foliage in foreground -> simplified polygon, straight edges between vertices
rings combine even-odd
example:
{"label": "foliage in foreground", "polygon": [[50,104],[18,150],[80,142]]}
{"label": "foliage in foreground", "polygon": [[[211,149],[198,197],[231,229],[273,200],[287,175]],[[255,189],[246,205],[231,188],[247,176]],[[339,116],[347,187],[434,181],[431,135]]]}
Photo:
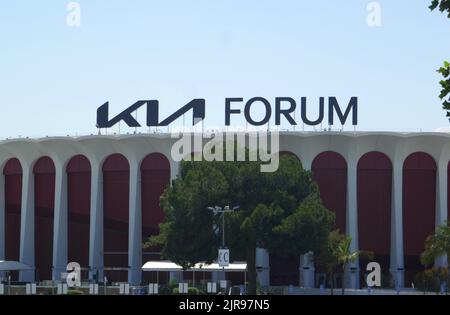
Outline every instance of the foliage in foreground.
{"label": "foliage in foreground", "polygon": [[226,246],[231,250],[231,260],[246,260],[248,265],[249,293],[256,293],[256,278],[255,253],[257,247],[266,248],[271,253],[282,255],[293,255],[297,257],[310,251],[316,251],[327,242],[328,234],[334,224],[334,215],[324,207],[320,199],[317,186],[312,180],[311,173],[303,169],[299,160],[292,156],[281,156],[278,171],[271,173],[260,173],[260,162],[182,161],[180,175],[164,193],[161,199],[161,205],[165,214],[165,220],[160,225],[160,234],[151,238],[146,246],[161,246],[163,258],[169,259],[187,269],[200,261],[211,262],[217,258],[217,251],[221,243],[221,219],[206,208],[213,206],[239,205],[241,210],[225,215]]}

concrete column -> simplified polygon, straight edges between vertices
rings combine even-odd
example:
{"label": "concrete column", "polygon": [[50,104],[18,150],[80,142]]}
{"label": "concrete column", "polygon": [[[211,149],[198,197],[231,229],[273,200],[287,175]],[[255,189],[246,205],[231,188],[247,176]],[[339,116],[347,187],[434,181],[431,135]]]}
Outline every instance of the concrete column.
{"label": "concrete column", "polygon": [[135,162],[130,164],[129,201],[129,244],[128,263],[130,267],[129,273],[128,275],[129,283],[134,284],[140,284],[141,280],[142,254],[142,221],[141,198],[141,176],[139,164]]}
{"label": "concrete column", "polygon": [[270,285],[270,261],[269,254],[267,250],[262,248],[256,248],[256,258],[255,256],[256,264],[255,262],[257,273],[257,279],[261,287],[268,286]]}
{"label": "concrete column", "polygon": [[[300,256],[299,269],[299,277],[300,275],[299,283],[301,287],[308,288],[315,288],[315,276],[314,255],[312,251],[308,253]],[[302,159],[302,165],[305,170],[311,171],[312,160],[308,159]]]}
{"label": "concrete column", "polygon": [[97,281],[103,281],[104,252],[103,249],[103,175],[101,165],[98,165],[91,162],[91,193],[90,216],[90,228],[89,251],[89,265],[91,269],[89,277],[92,281],[96,275],[98,276]]}
{"label": "concrete column", "polygon": [[6,221],[5,214],[5,184],[4,175],[0,173],[0,260],[5,260],[5,248],[6,244],[5,235],[5,219]]}
{"label": "concrete column", "polygon": [[[355,157],[351,157],[348,162],[347,175],[347,200],[346,223],[346,234],[350,236],[352,240],[350,247],[350,251],[354,252],[358,250],[358,224],[357,201],[357,160]],[[348,273],[346,270],[347,276],[345,277],[347,280],[347,287],[354,289],[359,288],[359,260],[357,259],[356,261],[348,265]]]}
{"label": "concrete column", "polygon": [[170,161],[170,183],[171,185],[172,180],[176,179],[179,174],[180,170],[180,163],[178,162]]}
{"label": "concrete column", "polygon": [[[437,176],[436,202],[436,227],[445,224],[446,220],[448,220],[448,199],[447,192],[448,180],[448,176],[447,163],[442,164],[444,165],[439,165]],[[448,263],[447,259],[449,258],[445,255],[436,259],[435,264],[440,267],[447,267]]]}
{"label": "concrete column", "polygon": [[392,201],[391,220],[391,254],[390,271],[396,285],[400,287],[404,287],[404,266],[403,243],[403,205],[402,201],[403,193],[403,161],[394,162],[393,169]]}
{"label": "concrete column", "polygon": [[299,271],[300,276],[300,280],[299,282],[301,287],[308,288],[314,288],[315,286],[315,281],[314,275],[315,277],[315,271],[313,258],[313,254],[314,253],[310,252],[308,254],[302,255],[300,256]]}
{"label": "concrete column", "polygon": [[20,261],[30,266],[33,270],[20,272],[20,281],[27,282],[33,282],[35,279],[35,248],[34,244],[35,238],[35,217],[34,194],[34,177],[32,165],[22,165],[23,169],[22,180],[21,212],[21,223],[20,246]]}
{"label": "concrete column", "polygon": [[53,248],[53,273],[52,271],[53,280],[61,280],[61,273],[66,272],[68,255],[68,237],[67,233],[68,227],[68,214],[67,191],[67,174],[61,165],[56,168],[55,181],[55,198],[54,219]]}

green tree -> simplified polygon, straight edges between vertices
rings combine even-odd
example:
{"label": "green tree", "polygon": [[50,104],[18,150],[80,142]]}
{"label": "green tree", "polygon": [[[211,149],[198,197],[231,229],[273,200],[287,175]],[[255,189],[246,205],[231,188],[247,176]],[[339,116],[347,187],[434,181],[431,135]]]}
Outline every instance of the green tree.
{"label": "green tree", "polygon": [[331,232],[330,231],[327,242],[320,249],[315,255],[315,259],[316,265],[324,268],[326,274],[326,278],[330,284],[331,290],[331,294],[334,295],[334,276],[339,265],[338,255],[336,250],[340,245],[345,237],[345,235],[340,233],[339,230],[335,230]]}
{"label": "green tree", "polygon": [[441,74],[443,78],[440,82],[441,87],[442,89],[440,93],[439,97],[443,102],[443,109],[447,111],[447,117],[450,117],[450,64],[448,61],[444,61],[444,66],[437,70],[437,72]]}
{"label": "green tree", "polygon": [[449,19],[450,17],[450,0],[432,0],[431,4],[429,7],[430,10],[434,10],[437,9],[441,12],[447,12],[448,16]]}
{"label": "green tree", "polygon": [[180,175],[165,191],[161,199],[161,204],[166,216],[164,222],[160,224],[160,234],[151,238],[146,245],[151,246],[157,245],[162,247],[163,258],[169,259],[187,268],[201,261],[211,262],[217,258],[217,251],[221,242],[221,234],[214,231],[213,226],[221,226],[220,218],[213,215],[207,208],[213,206],[239,205],[241,210],[226,214],[225,219],[226,238],[225,245],[230,248],[232,260],[245,259],[248,265],[248,293],[256,294],[256,280],[255,253],[257,247],[267,248],[270,253],[298,255],[317,250],[326,239],[334,222],[334,215],[323,206],[320,200],[317,186],[312,180],[310,172],[304,170],[297,158],[290,156],[281,156],[278,171],[271,173],[260,173],[260,161],[248,162],[229,162],[185,161],[181,163]]}
{"label": "green tree", "polygon": [[436,232],[432,235],[428,236],[425,242],[425,249],[421,256],[421,262],[426,268],[434,264],[436,258],[443,255],[448,255],[450,258],[450,227],[448,223],[438,226]]}
{"label": "green tree", "polygon": [[[450,117],[450,63],[447,61],[445,61],[443,66],[436,71],[441,74],[444,78],[440,81],[441,89],[442,87],[439,97],[442,101],[443,109],[447,111],[447,117]],[[449,19],[450,17],[450,0],[433,0],[429,7],[431,11],[437,9],[441,12],[446,12]]]}
{"label": "green tree", "polygon": [[[339,230],[335,230],[330,232],[328,237],[328,241],[324,247],[318,252],[317,259],[317,264],[324,267],[331,282],[331,294],[333,294],[334,284],[333,277],[336,271],[337,267],[341,267],[342,274],[344,275],[347,267],[350,263],[354,263],[359,257],[366,257],[370,259],[373,257],[373,253],[366,251],[351,251],[351,245],[352,239],[351,237],[340,233]],[[345,295],[345,282],[342,278],[342,295]]]}

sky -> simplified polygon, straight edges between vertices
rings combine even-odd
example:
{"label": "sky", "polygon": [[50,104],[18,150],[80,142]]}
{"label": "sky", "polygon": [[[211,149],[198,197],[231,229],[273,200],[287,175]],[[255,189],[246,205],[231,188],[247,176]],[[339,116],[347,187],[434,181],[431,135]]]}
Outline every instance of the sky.
{"label": "sky", "polygon": [[[181,0],[177,1],[127,0],[79,0],[80,24],[77,28],[67,24],[69,0],[12,1],[0,0],[0,138],[96,134],[96,109],[108,100],[112,117],[140,99],[157,99],[160,103],[160,114],[163,119],[194,98],[206,98],[206,127],[222,127],[225,120],[225,97],[241,97],[247,100],[256,96],[266,97],[274,107],[274,97],[308,98],[308,112],[313,118],[317,111],[319,97],[335,96],[344,106],[353,95],[359,99],[358,131],[450,131],[450,125],[438,97],[440,76],[436,71],[450,56],[450,20],[443,14],[428,10],[429,0],[379,0],[381,27],[368,26],[368,0],[271,0]],[[243,117],[236,114],[232,119],[232,125],[245,125]],[[121,133],[135,130],[121,125]],[[256,108],[253,113],[257,119],[263,113]],[[354,130],[353,126],[347,124],[343,130]],[[145,113],[143,108],[137,114],[144,118]],[[119,132],[117,125],[110,132]],[[144,132],[149,129],[144,127],[137,130]]]}

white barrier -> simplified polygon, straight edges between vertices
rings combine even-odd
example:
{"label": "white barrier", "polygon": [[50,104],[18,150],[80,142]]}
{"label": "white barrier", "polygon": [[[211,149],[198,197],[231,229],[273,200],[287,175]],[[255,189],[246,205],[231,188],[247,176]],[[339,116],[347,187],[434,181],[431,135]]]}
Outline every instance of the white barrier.
{"label": "white barrier", "polygon": [[182,294],[187,294],[188,292],[188,283],[179,283],[179,293]]}
{"label": "white barrier", "polygon": [[217,293],[217,283],[215,282],[208,282],[207,285],[207,293]]}
{"label": "white barrier", "polygon": [[150,283],[149,285],[148,294],[158,294],[158,284],[156,283]]}
{"label": "white barrier", "polygon": [[94,295],[98,295],[99,289],[99,285],[95,283],[96,284],[92,283],[89,286],[89,294]]}
{"label": "white barrier", "polygon": [[57,288],[57,294],[60,295],[67,294],[68,290],[68,285],[65,283],[58,283]]}
{"label": "white barrier", "polygon": [[26,286],[26,294],[29,295],[35,295],[36,293],[36,284],[34,283],[27,283]]}
{"label": "white barrier", "polygon": [[4,284],[0,284],[0,295],[4,295],[5,293],[5,289],[3,288],[5,288]]}
{"label": "white barrier", "polygon": [[120,283],[120,292],[119,292],[120,294],[129,295],[130,291],[130,287],[128,283]]}

